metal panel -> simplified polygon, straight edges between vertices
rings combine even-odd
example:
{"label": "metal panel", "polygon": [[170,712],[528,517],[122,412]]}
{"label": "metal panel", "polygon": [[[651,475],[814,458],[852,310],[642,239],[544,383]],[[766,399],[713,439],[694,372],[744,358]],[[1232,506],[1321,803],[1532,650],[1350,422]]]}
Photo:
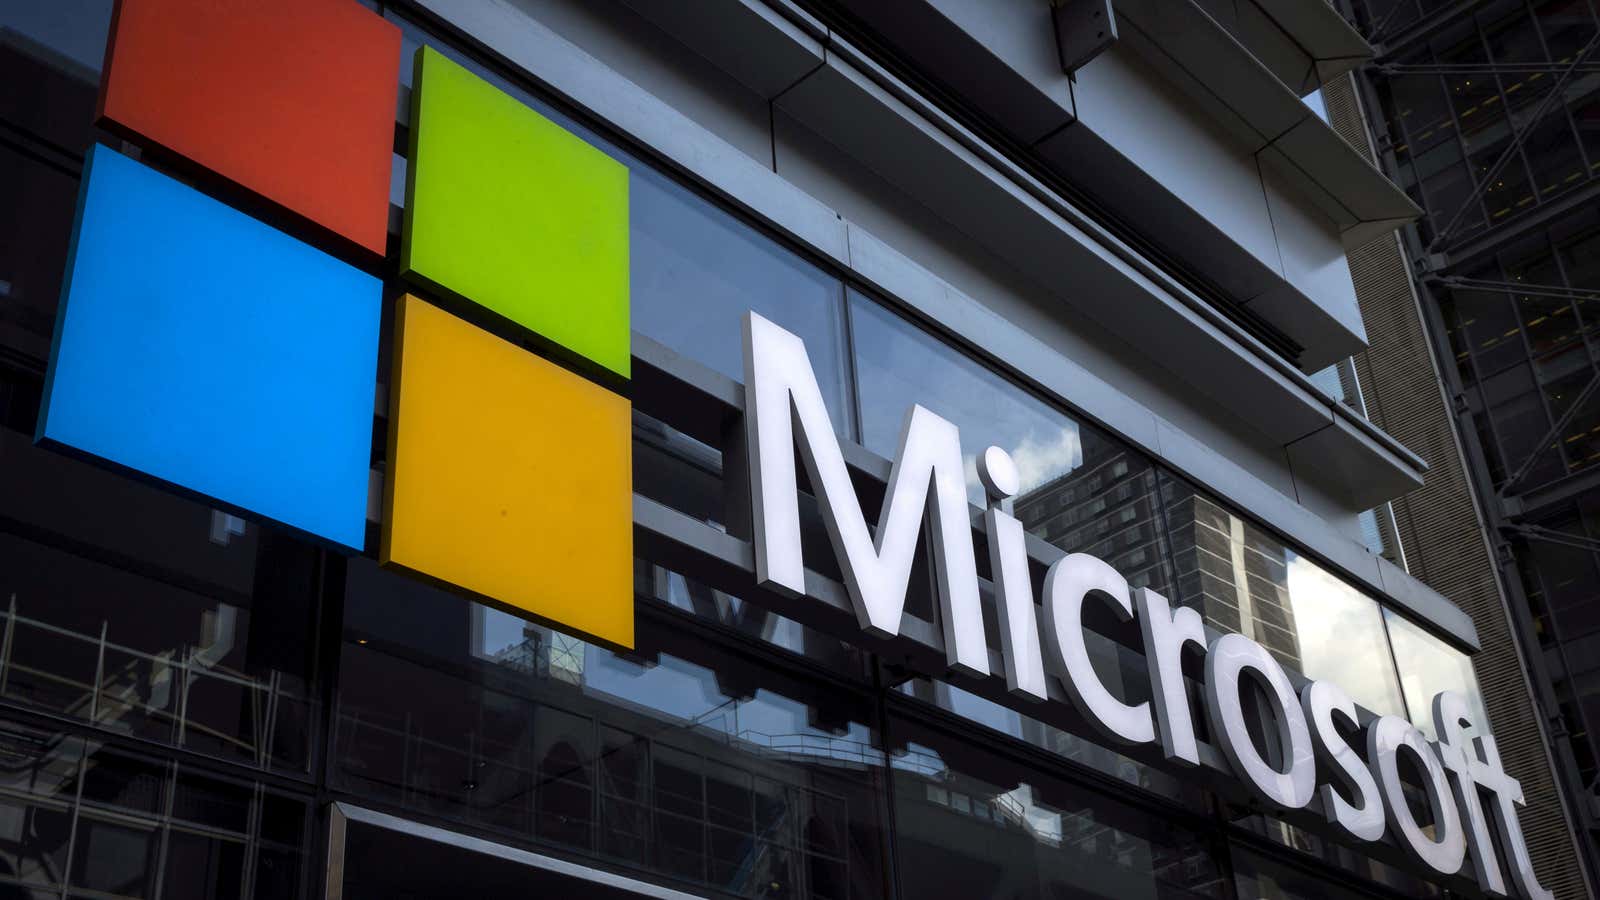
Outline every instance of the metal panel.
{"label": "metal panel", "polygon": [[658,0],[621,0],[625,4],[681,42],[701,53],[744,85],[770,100],[823,61],[822,43],[757,0],[699,0],[689,3],[663,3]]}
{"label": "metal panel", "polygon": [[489,856],[563,876],[626,895],[667,900],[696,900],[696,895],[690,894],[554,857],[532,852],[409,820],[344,802],[336,802],[329,807],[330,831],[328,876],[324,894],[325,900],[341,900],[343,893],[344,848],[347,835],[353,825],[377,828]]}

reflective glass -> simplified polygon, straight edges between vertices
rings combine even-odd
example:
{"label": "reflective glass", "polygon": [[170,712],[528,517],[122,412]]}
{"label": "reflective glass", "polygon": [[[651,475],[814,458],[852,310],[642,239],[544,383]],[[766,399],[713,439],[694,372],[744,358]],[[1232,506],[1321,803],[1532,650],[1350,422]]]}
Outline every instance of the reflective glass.
{"label": "reflective glass", "polygon": [[1437,738],[1433,727],[1432,698],[1442,691],[1454,691],[1466,696],[1477,727],[1469,735],[1493,730],[1484,707],[1471,659],[1399,614],[1385,608],[1384,614],[1411,721],[1430,738]]}
{"label": "reflective glass", "polygon": [[851,435],[846,388],[842,283],[732,216],[635,161],[630,186],[630,222],[633,329],[738,381],[743,381],[742,316],[751,309],[802,338],[825,401],[841,436]]}
{"label": "reflective glass", "polygon": [[49,353],[73,220],[78,183],[76,172],[66,166],[54,166],[0,145],[0,207],[8,211],[0,220],[0,346],[37,361],[38,382],[42,384],[43,369]]}
{"label": "reflective glass", "polygon": [[[1131,759],[1103,744],[1065,731],[943,681],[918,677],[910,680],[897,689],[900,694],[931,704],[978,725],[994,730],[1111,777],[1159,795],[1197,807],[1204,805],[1200,793],[1193,785]],[[1131,694],[1147,700],[1148,690],[1142,695],[1128,689],[1131,681],[1146,678],[1143,657],[1128,648],[1113,649],[1112,643],[1096,635],[1088,640],[1098,671],[1110,669],[1118,663],[1104,658],[1114,654],[1120,657],[1125,669],[1110,677],[1102,676],[1112,691],[1126,700]]]}
{"label": "reflective glass", "polygon": [[[1282,864],[1252,851],[1234,846],[1232,856],[1238,896],[1255,900],[1357,900],[1370,896],[1362,892],[1340,886],[1325,875],[1312,869],[1305,869]],[[1430,892],[1427,896],[1434,896],[1437,892]]]}
{"label": "reflective glass", "polygon": [[862,678],[871,677],[870,657],[858,647],[772,612],[765,607],[750,603],[669,569],[643,560],[636,560],[636,592],[641,596],[651,597],[707,620],[714,621],[769,644],[809,658],[837,674]]}
{"label": "reflective glass", "polygon": [[104,741],[10,724],[0,727],[0,757],[8,774],[0,785],[0,815],[6,823],[5,852],[0,855],[0,892],[8,896],[37,896],[31,891],[66,890],[67,896],[140,898],[159,896],[211,900],[230,897],[289,898],[305,896],[310,813],[307,799],[251,782],[237,780],[117,747]]}
{"label": "reflective glass", "polygon": [[[1309,831],[1268,816],[1230,806],[1230,813],[1236,826],[1264,837],[1276,844],[1387,888],[1399,895],[1414,898],[1437,897],[1443,893],[1439,888],[1389,864],[1369,858],[1343,845],[1330,842]],[[1329,880],[1323,872],[1311,873],[1268,862],[1263,868],[1247,861],[1238,883],[1242,897],[1279,898],[1286,900],[1295,897],[1295,885],[1309,885]],[[1425,797],[1419,797],[1419,803],[1426,803]]]}
{"label": "reflective glass", "polygon": [[1092,426],[1076,421],[866,296],[852,292],[851,313],[864,446],[888,458],[896,455],[903,419],[914,404],[921,404],[960,428],[970,502],[981,505],[986,501],[976,468],[977,456],[992,444],[1008,451],[1020,471],[1021,491],[1014,501],[1014,513],[1029,531],[1066,550],[1096,554],[1115,567],[1134,585],[1166,590],[1170,580],[1156,504],[1155,471],[1141,455]]}
{"label": "reflective glass", "polygon": [[27,537],[0,529],[0,613],[7,651],[0,657],[0,698],[253,766],[306,770],[313,727],[310,642],[316,615],[317,551],[262,527],[29,445],[26,436],[0,428],[0,447],[9,464],[0,469],[0,495],[7,497],[7,515],[24,524]]}
{"label": "reflective glass", "polygon": [[466,601],[354,561],[348,581],[341,695],[332,779],[341,788],[425,814],[472,823],[515,840],[557,846],[644,869],[660,876],[747,896],[876,897],[883,892],[879,814],[884,756],[871,725],[873,707],[867,698],[833,689],[640,616],[637,652],[622,656],[550,630],[508,621]]}
{"label": "reflective glass", "polygon": [[1282,664],[1311,678],[1327,679],[1341,686],[1358,703],[1377,713],[1402,714],[1405,708],[1383,630],[1378,604],[1250,521],[1237,516],[1216,501],[1175,478],[1164,476],[1165,502],[1179,575],[1178,600],[1201,611],[1210,625],[1224,632],[1239,632],[1265,646]]}
{"label": "reflective glass", "polygon": [[1227,897],[1225,881],[1208,839],[1158,811],[1130,806],[1012,760],[975,743],[896,717],[889,723],[895,742],[904,748],[892,760],[901,892],[906,897],[953,897],[1031,900],[1059,897]]}

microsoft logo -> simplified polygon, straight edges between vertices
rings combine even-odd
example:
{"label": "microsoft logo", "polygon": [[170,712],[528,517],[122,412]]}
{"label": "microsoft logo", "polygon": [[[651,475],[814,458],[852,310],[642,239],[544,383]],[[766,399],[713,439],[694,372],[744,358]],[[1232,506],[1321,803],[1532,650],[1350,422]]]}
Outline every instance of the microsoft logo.
{"label": "microsoft logo", "polygon": [[[192,0],[122,0],[100,97],[103,123],[159,154],[188,184],[102,145],[88,155],[38,431],[38,442],[146,477],[218,505],[357,552],[365,545],[383,310],[389,191],[401,42],[398,28],[352,1],[290,0],[264,5]],[[393,302],[387,465],[379,555],[383,563],[619,647],[633,645],[630,403],[621,392],[629,376],[628,172],[622,165],[430,48],[415,54],[406,209],[398,269],[406,289]]]}

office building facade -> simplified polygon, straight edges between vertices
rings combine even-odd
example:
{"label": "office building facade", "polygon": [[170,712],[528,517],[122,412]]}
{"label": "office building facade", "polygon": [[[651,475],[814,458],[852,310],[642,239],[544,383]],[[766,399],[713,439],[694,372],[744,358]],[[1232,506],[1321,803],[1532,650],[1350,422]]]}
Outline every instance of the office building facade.
{"label": "office building facade", "polygon": [[1388,239],[1422,211],[1317,106],[1373,49],[1330,5],[1285,3],[807,2],[67,0],[0,4],[0,527],[0,892],[19,897],[1099,897],[1585,896],[1587,874],[1538,825],[1570,815],[1540,756],[1511,752],[1533,707],[1489,703],[1476,660],[1496,650],[1493,616],[1410,574],[1402,499],[1432,479],[1429,463],[1369,417],[1359,382],[1381,340],[1346,253]]}
{"label": "office building facade", "polygon": [[[1591,869],[1595,856],[1593,757],[1585,619],[1594,602],[1593,540],[1583,512],[1593,491],[1584,474],[1591,461],[1583,448],[1595,413],[1582,312],[1594,296],[1594,175],[1600,171],[1593,138],[1597,99],[1592,51],[1598,24],[1590,4],[1465,4],[1458,8],[1429,8],[1404,3],[1354,3],[1347,12],[1379,50],[1357,83],[1381,161],[1426,213],[1403,234],[1394,260],[1415,275],[1419,334],[1435,356],[1467,462],[1463,487],[1475,498],[1490,533],[1489,557],[1497,572],[1537,709]],[[1507,665],[1504,690],[1522,693]]]}

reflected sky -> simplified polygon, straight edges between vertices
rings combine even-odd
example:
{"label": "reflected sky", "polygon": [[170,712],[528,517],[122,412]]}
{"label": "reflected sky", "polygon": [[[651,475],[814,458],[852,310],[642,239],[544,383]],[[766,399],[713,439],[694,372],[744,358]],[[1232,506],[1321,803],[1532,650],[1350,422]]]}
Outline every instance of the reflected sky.
{"label": "reflected sky", "polygon": [[1331,681],[1368,709],[1381,714],[1405,715],[1399,683],[1386,648],[1381,611],[1377,603],[1349,586],[1308,559],[1287,550],[1287,580],[1303,672],[1307,677]]}
{"label": "reflected sky", "polygon": [[960,429],[969,496],[973,503],[983,504],[983,491],[976,474],[976,457],[992,444],[1009,451],[1018,466],[1023,494],[1079,468],[1085,462],[1080,425],[870,299],[853,293],[851,307],[864,446],[886,457],[894,457],[907,411],[918,403],[950,421]]}
{"label": "reflected sky", "polygon": [[1396,613],[1386,609],[1384,613],[1412,722],[1431,739],[1437,738],[1432,719],[1431,701],[1436,694],[1448,690],[1466,695],[1476,727],[1467,732],[1469,736],[1487,732],[1488,720],[1470,658]]}

